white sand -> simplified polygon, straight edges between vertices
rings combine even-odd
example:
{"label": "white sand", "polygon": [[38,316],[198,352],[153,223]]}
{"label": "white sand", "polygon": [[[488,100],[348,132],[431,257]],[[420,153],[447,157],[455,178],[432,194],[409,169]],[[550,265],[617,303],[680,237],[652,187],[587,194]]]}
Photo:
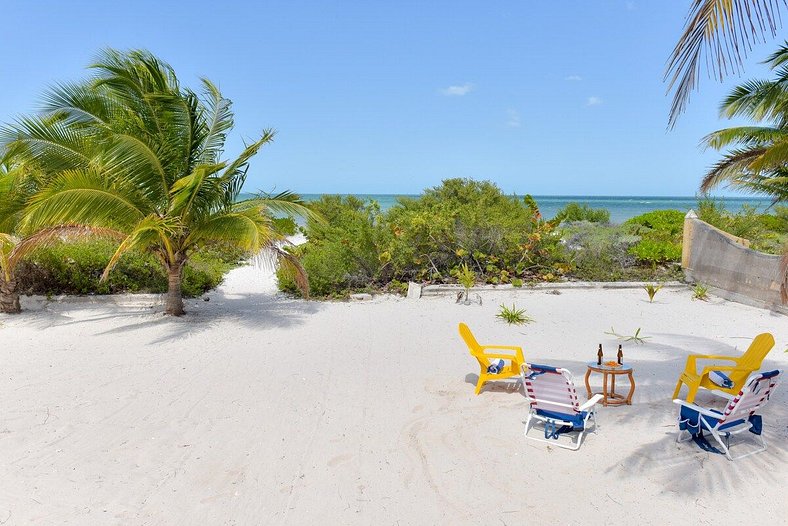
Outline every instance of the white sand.
{"label": "white sand", "polygon": [[[413,301],[385,296],[363,304],[304,302],[276,296],[269,274],[249,266],[232,272],[210,301],[188,300],[188,317],[167,319],[141,299],[51,302],[42,310],[1,318],[0,524],[179,524],[238,525],[265,524],[602,524],[787,523],[788,378],[764,410],[767,451],[734,463],[689,444],[674,444],[676,408],[669,399],[687,353],[740,353],[756,333],[770,330],[778,341],[763,367],[788,369],[788,318],[722,300],[692,301],[689,290],[662,290],[650,305],[643,290],[571,290],[555,296],[544,292],[512,291],[485,294],[483,306],[460,306],[447,297]],[[482,342],[523,345],[528,360],[568,367],[581,382],[586,361],[594,359],[598,342],[612,352],[618,342],[603,331],[634,332],[639,326],[649,339],[645,345],[625,344],[625,359],[634,365],[637,388],[632,406],[599,408],[600,428],[575,453],[522,439],[526,405],[518,386],[498,383],[473,396],[477,366],[457,334],[457,322],[466,320]],[[502,300],[528,308],[536,323],[521,327],[508,326],[493,317]]]}

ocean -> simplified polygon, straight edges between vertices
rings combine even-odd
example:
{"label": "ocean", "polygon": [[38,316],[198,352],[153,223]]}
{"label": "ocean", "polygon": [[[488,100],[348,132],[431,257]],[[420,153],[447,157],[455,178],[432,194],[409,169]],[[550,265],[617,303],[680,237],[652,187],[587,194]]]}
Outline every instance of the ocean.
{"label": "ocean", "polygon": [[[685,212],[697,207],[698,198],[694,197],[665,197],[643,196],[534,196],[543,216],[548,219],[554,217],[559,210],[571,202],[586,204],[594,208],[604,208],[610,211],[611,222],[620,223],[638,215],[654,210],[663,209],[677,209]],[[721,203],[730,211],[735,212],[739,210],[745,205],[752,206],[762,210],[766,209],[771,203],[770,199],[756,198],[727,197],[714,199]],[[361,199],[372,199],[378,201],[383,212],[395,205],[400,195],[390,194],[351,194]],[[302,198],[307,202],[319,199],[322,194],[301,194]],[[419,197],[416,195],[407,195],[404,197]]]}

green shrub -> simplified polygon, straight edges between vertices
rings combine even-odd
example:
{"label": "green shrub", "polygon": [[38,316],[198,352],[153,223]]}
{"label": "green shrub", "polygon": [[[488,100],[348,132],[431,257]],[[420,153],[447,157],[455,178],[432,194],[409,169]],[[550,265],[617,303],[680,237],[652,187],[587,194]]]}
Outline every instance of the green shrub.
{"label": "green shrub", "polygon": [[640,261],[653,264],[653,265],[663,263],[677,261],[681,261],[682,249],[681,245],[668,241],[644,238],[637,244],[630,248],[630,253]]}
{"label": "green shrub", "polygon": [[[624,224],[634,227],[634,233],[639,234],[643,234],[649,231],[654,231],[675,236],[680,236],[683,230],[683,226],[685,213],[679,210],[655,210],[629,219]],[[649,230],[644,231],[643,227]]]}
{"label": "green shrub", "polygon": [[678,210],[655,210],[627,220],[623,225],[633,233],[641,236],[641,240],[629,249],[629,253],[636,257],[639,262],[655,265],[681,260],[681,241],[685,214]]}
{"label": "green shrub", "polygon": [[[363,288],[375,284],[382,285],[393,280],[388,249],[393,234],[384,226],[378,203],[371,201],[364,201],[352,196],[345,197],[326,195],[311,204],[312,208],[325,219],[325,223],[309,220],[304,229],[310,241],[300,246],[289,249],[299,257],[308,275],[311,293],[316,296],[341,295],[350,290]],[[298,293],[293,278],[281,269],[277,272],[280,290]]]}
{"label": "green shrub", "polygon": [[722,203],[709,199],[699,200],[698,207],[698,218],[732,235],[746,239],[750,241],[750,247],[756,250],[774,254],[780,254],[786,241],[788,241],[788,207],[779,206],[774,209],[773,213],[759,213],[756,208],[746,205],[736,212],[731,212],[725,209]]}
{"label": "green shrub", "polygon": [[401,199],[386,215],[387,222],[394,234],[391,251],[393,271],[398,275],[417,280],[447,281],[453,271],[465,263],[476,272],[480,281],[492,283],[508,282],[515,278],[543,279],[549,275],[559,275],[564,272],[559,237],[554,231],[553,224],[541,220],[533,199],[528,196],[520,200],[504,194],[492,182],[463,179],[448,179],[440,186],[428,189],[418,198]]}
{"label": "green shrub", "polygon": [[606,209],[595,209],[586,204],[582,204],[571,202],[558,212],[553,220],[557,223],[584,221],[588,221],[594,223],[604,223],[606,224],[610,222],[610,212]]}
{"label": "green shrub", "polygon": [[[167,291],[167,278],[161,264],[153,255],[134,251],[123,256],[104,282],[100,282],[100,278],[116,247],[114,243],[104,240],[90,240],[72,243],[62,243],[36,250],[21,263],[17,271],[20,291],[26,294],[52,295],[61,294],[106,294],[126,292],[140,292],[161,293]],[[184,270],[184,277],[182,287],[185,297],[197,296],[217,286],[221,281],[225,272],[237,265],[243,254],[228,247],[214,245],[195,252]]]}
{"label": "green shrub", "polygon": [[[325,224],[308,220],[304,230],[309,242],[292,250],[300,257],[309,277],[310,287],[314,296],[341,296],[350,291],[372,286],[381,288],[394,281],[402,283],[412,281],[454,282],[463,264],[475,273],[479,281],[489,283],[506,283],[525,279],[556,279],[568,269],[553,224],[541,220],[534,199],[506,197],[494,183],[451,178],[440,186],[426,190],[419,198],[403,198],[384,215],[375,201],[365,202],[353,197],[324,196],[312,205],[326,220]],[[280,289],[296,293],[291,277],[281,270],[278,274]]]}

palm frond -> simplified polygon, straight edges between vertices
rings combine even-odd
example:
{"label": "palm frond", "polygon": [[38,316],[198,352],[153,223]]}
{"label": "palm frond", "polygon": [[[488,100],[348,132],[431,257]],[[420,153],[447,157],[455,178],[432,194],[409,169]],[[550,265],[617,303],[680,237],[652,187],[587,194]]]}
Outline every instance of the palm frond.
{"label": "palm frond", "polygon": [[201,141],[198,151],[197,162],[203,164],[216,163],[221,157],[224,147],[227,133],[234,125],[231,101],[223,97],[217,86],[207,79],[203,77],[204,97],[206,111],[205,134]]}
{"label": "palm frond", "polygon": [[125,237],[123,233],[113,229],[89,227],[71,224],[64,224],[51,227],[44,228],[30,235],[26,236],[17,242],[9,258],[9,263],[14,266],[33,251],[39,248],[71,240],[79,240],[94,237],[100,237],[114,239],[122,239]]}
{"label": "palm frond", "polygon": [[224,168],[224,164],[198,165],[192,173],[177,180],[172,187],[170,194],[171,200],[170,213],[183,217],[193,216],[199,218],[211,213],[221,201],[224,193],[222,186],[222,178],[214,175]]}
{"label": "palm frond", "polygon": [[309,299],[310,288],[307,273],[296,256],[278,246],[273,246],[269,249],[275,254],[281,268],[294,282],[305,298]]}
{"label": "palm frond", "polygon": [[252,254],[256,254],[264,247],[271,244],[284,241],[284,237],[277,232],[273,226],[270,219],[261,209],[250,208],[242,211],[229,213],[221,212],[205,220],[193,225],[185,245],[192,245],[209,241],[219,241],[228,243]]}
{"label": "palm frond", "polygon": [[731,145],[756,146],[767,146],[777,141],[788,140],[788,131],[777,127],[740,126],[738,127],[726,128],[710,133],[701,140],[701,144],[706,148],[711,148],[719,150]]}
{"label": "palm frond", "polygon": [[669,117],[669,127],[673,127],[678,117],[685,109],[691,93],[698,85],[698,78],[704,63],[711,75],[721,80],[727,75],[740,72],[743,58],[755,43],[776,35],[777,28],[781,25],[780,11],[788,5],[787,0],[693,0],[686,21],[685,28],[669,58],[664,78],[668,85],[668,91],[675,89]]}
{"label": "palm frond", "polygon": [[169,261],[173,261],[175,256],[169,239],[171,235],[177,227],[170,221],[154,215],[146,217],[139,222],[128,236],[124,238],[109,261],[102,274],[101,281],[106,280],[112,270],[123,255],[129,251],[135,249],[147,249],[157,245],[166,253]]}
{"label": "palm frond", "polygon": [[700,188],[702,192],[707,192],[716,187],[726,182],[730,182],[743,174],[749,173],[750,169],[750,164],[764,153],[767,148],[764,147],[760,148],[738,149],[732,151],[725,155],[723,159],[714,165],[707,173],[702,180]]}
{"label": "palm frond", "polygon": [[36,230],[42,227],[60,224],[78,224],[87,226],[115,228],[119,230],[130,229],[145,216],[145,208],[134,188],[126,182],[107,180],[103,175],[90,170],[67,170],[57,176],[42,190],[30,198],[23,222],[23,227],[27,230]]}
{"label": "palm frond", "polygon": [[282,216],[293,217],[302,217],[306,219],[315,221],[322,224],[325,223],[325,219],[311,208],[302,200],[298,194],[288,191],[275,194],[269,194],[261,192],[254,197],[245,200],[239,201],[233,205],[233,210],[242,210],[252,207],[262,207],[271,213]]}

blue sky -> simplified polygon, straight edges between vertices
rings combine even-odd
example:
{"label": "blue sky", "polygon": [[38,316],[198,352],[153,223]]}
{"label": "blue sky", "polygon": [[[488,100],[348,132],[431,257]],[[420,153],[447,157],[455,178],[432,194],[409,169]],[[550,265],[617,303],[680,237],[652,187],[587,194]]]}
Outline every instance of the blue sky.
{"label": "blue sky", "polygon": [[81,79],[88,74],[84,68],[102,47],[147,48],[173,65],[183,83],[197,87],[200,75],[210,77],[234,103],[236,126],[227,153],[238,153],[243,139],[253,139],[266,127],[277,129],[276,141],[254,159],[247,184],[248,190],[293,190],[303,193],[414,193],[452,176],[494,180],[505,192],[570,195],[694,195],[705,168],[720,154],[700,151],[698,141],[708,132],[731,124],[718,118],[719,100],[743,78],[767,76],[759,62],[778,46],[776,40],[754,47],[742,78],[731,77],[721,84],[706,78],[674,130],[666,130],[669,102],[662,79],[665,62],[682,28],[689,2],[622,1],[510,2],[301,2],[164,2],[28,2],[3,0],[3,29],[0,34],[0,122],[34,110],[45,87],[57,81]]}

